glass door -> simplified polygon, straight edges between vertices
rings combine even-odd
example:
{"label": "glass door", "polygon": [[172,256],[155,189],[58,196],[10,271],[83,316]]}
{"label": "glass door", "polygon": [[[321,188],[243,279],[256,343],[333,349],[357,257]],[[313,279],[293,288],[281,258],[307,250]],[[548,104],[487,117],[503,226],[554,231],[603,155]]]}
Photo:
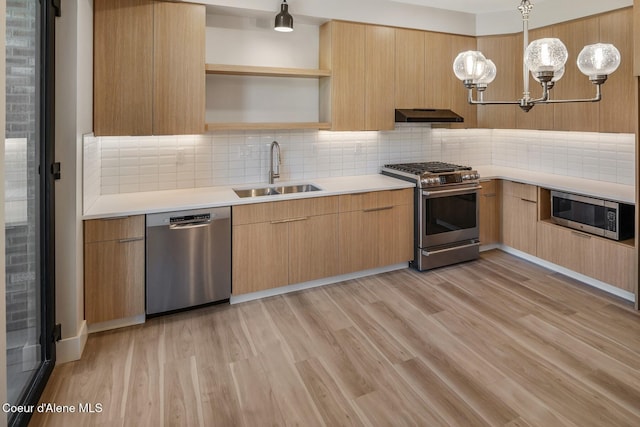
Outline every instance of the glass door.
{"label": "glass door", "polygon": [[[53,160],[53,21],[51,0],[14,0],[6,3],[6,59],[6,108],[4,180],[5,184],[5,242],[7,399],[11,405],[36,404],[55,363],[54,329],[53,210],[53,177],[50,170]],[[8,425],[27,425],[30,414],[8,413]]]}

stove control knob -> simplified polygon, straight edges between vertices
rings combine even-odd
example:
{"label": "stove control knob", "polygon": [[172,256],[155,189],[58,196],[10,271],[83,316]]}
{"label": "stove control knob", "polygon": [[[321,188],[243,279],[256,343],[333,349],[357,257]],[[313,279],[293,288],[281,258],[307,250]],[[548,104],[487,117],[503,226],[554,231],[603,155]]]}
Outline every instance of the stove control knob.
{"label": "stove control knob", "polygon": [[468,180],[473,179],[471,174],[466,174],[462,175],[462,180]]}
{"label": "stove control knob", "polygon": [[477,172],[476,171],[473,175],[474,180],[475,179],[479,179],[480,177],[479,173]]}

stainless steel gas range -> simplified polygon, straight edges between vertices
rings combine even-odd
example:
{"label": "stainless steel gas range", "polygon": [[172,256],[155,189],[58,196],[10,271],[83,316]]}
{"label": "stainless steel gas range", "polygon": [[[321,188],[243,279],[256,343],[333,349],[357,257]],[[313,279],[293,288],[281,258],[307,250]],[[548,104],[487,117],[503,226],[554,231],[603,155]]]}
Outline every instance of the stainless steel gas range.
{"label": "stainless steel gas range", "polygon": [[478,197],[480,188],[479,181],[479,174],[470,167],[440,162],[426,162],[422,163],[389,164],[382,167],[382,174],[416,183],[415,197],[414,234],[414,259],[410,265],[420,271],[426,270],[478,258],[479,254]]}

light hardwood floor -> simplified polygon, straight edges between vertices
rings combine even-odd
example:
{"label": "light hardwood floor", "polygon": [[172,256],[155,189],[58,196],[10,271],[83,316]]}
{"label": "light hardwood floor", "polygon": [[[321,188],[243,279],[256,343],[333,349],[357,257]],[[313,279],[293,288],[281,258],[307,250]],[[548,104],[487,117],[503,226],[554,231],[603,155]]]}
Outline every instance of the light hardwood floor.
{"label": "light hardwood floor", "polygon": [[41,401],[61,404],[102,403],[102,414],[36,414],[30,425],[63,426],[89,425],[112,426],[260,426],[264,425],[485,426],[640,426],[640,316],[630,304],[606,295],[567,278],[496,250],[484,254],[477,261],[421,273],[403,270],[232,306],[216,306],[153,319],[143,325],[89,336],[82,360],[56,367]]}

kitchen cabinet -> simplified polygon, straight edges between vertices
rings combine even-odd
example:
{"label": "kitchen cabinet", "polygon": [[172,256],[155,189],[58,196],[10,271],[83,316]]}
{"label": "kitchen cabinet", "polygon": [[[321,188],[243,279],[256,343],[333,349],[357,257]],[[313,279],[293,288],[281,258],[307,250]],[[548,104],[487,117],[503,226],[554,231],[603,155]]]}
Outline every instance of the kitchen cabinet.
{"label": "kitchen cabinet", "polygon": [[145,219],[143,215],[129,217],[84,221],[84,277],[85,317],[88,323],[92,324],[144,315],[145,311]]}
{"label": "kitchen cabinet", "polygon": [[425,31],[396,28],[395,34],[395,108],[401,109],[422,108],[427,108],[425,101],[425,66],[426,62],[425,57],[426,53],[425,46]]}
{"label": "kitchen cabinet", "polygon": [[477,107],[468,103],[467,98],[467,90],[460,81],[456,78],[452,68],[453,62],[458,53],[468,50],[477,50],[476,37],[463,36],[432,32],[425,32],[425,108],[437,108],[450,109],[464,118],[464,123],[455,123],[447,124],[447,127],[456,128],[472,128],[477,126]]}
{"label": "kitchen cabinet", "polygon": [[500,242],[500,205],[501,201],[500,192],[500,180],[485,180],[481,182],[482,189],[480,190],[479,207],[479,237],[481,245],[488,245]]}
{"label": "kitchen cabinet", "polygon": [[320,68],[331,70],[331,78],[321,83],[321,103],[320,108],[321,122],[331,122],[331,129],[343,131],[356,130],[391,130],[395,128],[394,107],[394,83],[395,67],[394,63],[395,33],[393,28],[337,21],[332,21],[322,25],[320,29]]}
{"label": "kitchen cabinet", "polygon": [[600,41],[614,44],[621,53],[621,62],[618,70],[611,75],[603,86],[603,98],[599,105],[599,132],[636,133],[638,120],[638,110],[636,102],[636,91],[632,89],[636,87],[636,80],[633,76],[633,38],[629,35],[633,28],[633,8],[627,8],[600,15]]}
{"label": "kitchen cabinet", "polygon": [[505,245],[532,255],[536,255],[537,245],[537,187],[535,186],[505,180],[502,183],[502,240]]}
{"label": "kitchen cabinet", "polygon": [[204,52],[205,30],[205,5],[143,0],[96,0],[94,4],[94,132],[96,136],[108,135],[197,134],[204,132],[205,95]]}
{"label": "kitchen cabinet", "polygon": [[338,275],[338,196],[330,196],[287,201],[260,203],[233,207],[232,280],[232,295],[239,295],[322,278]]}
{"label": "kitchen cabinet", "polygon": [[[478,37],[478,48],[484,55],[495,63],[498,73],[494,82],[489,85],[484,94],[484,100],[514,101],[522,96],[522,41],[518,34]],[[515,105],[484,105],[478,107],[478,127],[502,129],[514,129],[516,125],[516,114],[524,113]]]}
{"label": "kitchen cabinet", "polygon": [[633,76],[640,76],[640,0],[634,0],[632,9],[633,19],[633,26],[632,24],[633,34],[632,38],[633,42]]}
{"label": "kitchen cabinet", "polygon": [[633,246],[623,242],[618,242],[567,228],[545,221],[541,221],[538,226],[537,256],[543,259],[589,277],[593,278],[630,292],[635,292],[634,280],[635,274],[635,251]]}
{"label": "kitchen cabinet", "polygon": [[[555,85],[552,91],[552,99],[566,99],[589,98],[593,97],[595,93],[595,86],[579,70],[575,62],[578,54],[585,45],[596,43],[601,40],[599,28],[599,17],[596,16],[554,25],[554,36],[562,40],[570,53],[572,59],[568,60],[565,67],[565,73],[561,80]],[[592,103],[554,104],[554,130],[595,132],[599,131],[599,105]],[[603,87],[605,95],[607,91],[607,83]]]}
{"label": "kitchen cabinet", "polygon": [[376,268],[409,261],[413,259],[413,189],[408,189],[343,195],[339,199],[340,214],[339,219],[340,274]]}

